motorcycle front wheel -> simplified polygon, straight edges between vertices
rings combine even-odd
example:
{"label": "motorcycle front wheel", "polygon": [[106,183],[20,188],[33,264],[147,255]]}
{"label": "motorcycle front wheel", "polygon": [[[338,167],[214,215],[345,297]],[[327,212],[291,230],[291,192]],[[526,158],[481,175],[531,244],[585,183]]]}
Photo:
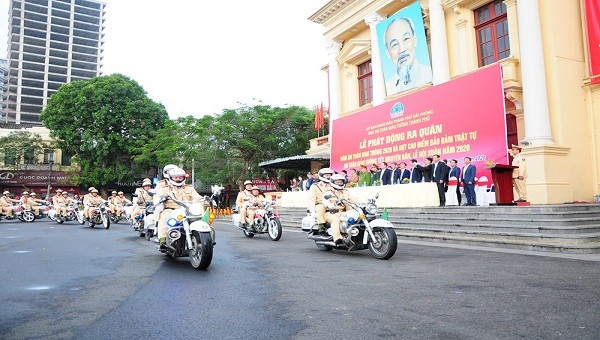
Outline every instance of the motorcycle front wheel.
{"label": "motorcycle front wheel", "polygon": [[110,225],[110,219],[106,213],[102,214],[101,215],[102,224],[105,229],[109,229]]}
{"label": "motorcycle front wheel", "polygon": [[243,230],[244,235],[249,238],[252,238],[255,234],[246,230]]}
{"label": "motorcycle front wheel", "polygon": [[393,228],[374,228],[373,231],[375,238],[374,240],[370,240],[368,246],[370,251],[375,258],[382,259],[388,259],[392,257],[395,253],[397,249],[397,236]]}
{"label": "motorcycle front wheel", "polygon": [[85,222],[85,220],[82,214],[78,213],[76,213],[76,219],[79,224],[83,225]]}
{"label": "motorcycle front wheel", "polygon": [[201,270],[207,269],[210,265],[212,260],[213,252],[213,241],[210,233],[200,233],[196,231],[192,231],[191,237],[192,249],[189,249],[188,252],[190,262],[193,268]]}
{"label": "motorcycle front wheel", "polygon": [[24,211],[22,217],[25,222],[33,222],[35,220],[35,216],[33,212],[31,211]]}
{"label": "motorcycle front wheel", "polygon": [[149,240],[153,237],[153,232],[152,230],[148,230],[145,232],[145,236],[146,240],[150,241]]}
{"label": "motorcycle front wheel", "polygon": [[280,221],[279,218],[272,218],[269,222],[268,227],[267,225],[268,234],[271,240],[273,241],[277,241],[281,238],[282,232],[282,226]]}

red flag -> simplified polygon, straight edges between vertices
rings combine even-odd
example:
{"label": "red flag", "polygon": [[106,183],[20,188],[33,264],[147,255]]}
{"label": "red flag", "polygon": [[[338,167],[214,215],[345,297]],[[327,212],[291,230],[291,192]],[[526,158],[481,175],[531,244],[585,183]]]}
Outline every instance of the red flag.
{"label": "red flag", "polygon": [[590,75],[592,79],[590,83],[595,84],[600,83],[600,17],[600,3],[596,0],[586,0],[584,4],[586,15],[587,37],[588,41],[589,57]]}
{"label": "red flag", "polygon": [[316,109],[315,116],[315,127],[314,125],[315,131],[317,131],[324,126],[324,120],[323,105],[321,102],[321,106]]}

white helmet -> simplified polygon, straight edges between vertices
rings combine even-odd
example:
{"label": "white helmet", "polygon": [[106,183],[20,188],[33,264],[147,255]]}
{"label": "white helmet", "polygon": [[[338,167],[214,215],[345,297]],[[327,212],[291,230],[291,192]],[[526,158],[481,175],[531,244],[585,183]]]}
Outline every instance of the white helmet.
{"label": "white helmet", "polygon": [[167,179],[169,178],[169,174],[168,174],[171,169],[177,168],[177,166],[173,164],[167,164],[163,169],[163,173],[162,171],[163,177],[163,178]]}
{"label": "white helmet", "polygon": [[329,178],[325,178],[324,175],[327,174],[333,175],[335,173],[329,168],[323,168],[318,171],[318,176],[319,180],[324,182],[326,183],[330,183],[330,179]]}
{"label": "white helmet", "polygon": [[[168,180],[169,184],[176,186],[181,186],[185,184],[185,176],[186,174],[184,170],[178,167],[177,167],[170,169],[168,172]],[[174,180],[173,177],[181,177],[181,180]]]}
{"label": "white helmet", "polygon": [[[345,186],[346,182],[346,177],[340,174],[335,174],[330,177],[331,182],[331,186],[336,189],[338,190],[342,190]],[[338,181],[340,181],[340,179],[343,183],[341,185],[336,183]]]}

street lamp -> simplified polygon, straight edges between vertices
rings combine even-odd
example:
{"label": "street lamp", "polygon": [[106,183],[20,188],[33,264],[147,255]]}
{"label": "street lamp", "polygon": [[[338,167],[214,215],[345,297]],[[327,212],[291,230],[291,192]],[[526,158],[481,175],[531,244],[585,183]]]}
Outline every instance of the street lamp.
{"label": "street lamp", "polygon": [[53,161],[50,161],[49,166],[49,172],[47,184],[47,193],[46,200],[48,200],[50,196],[51,182],[52,171],[53,165],[54,164]]}

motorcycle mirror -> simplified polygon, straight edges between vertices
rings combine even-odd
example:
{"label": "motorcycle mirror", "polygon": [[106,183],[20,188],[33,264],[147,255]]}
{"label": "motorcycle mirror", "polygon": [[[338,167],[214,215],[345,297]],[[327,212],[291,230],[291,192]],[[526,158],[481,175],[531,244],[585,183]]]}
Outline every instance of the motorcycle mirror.
{"label": "motorcycle mirror", "polygon": [[134,193],[133,195],[132,193],[132,197],[137,197],[138,195]]}
{"label": "motorcycle mirror", "polygon": [[324,199],[328,200],[333,196],[331,194],[327,194],[323,196]]}
{"label": "motorcycle mirror", "polygon": [[377,192],[375,195],[375,199],[377,199],[379,195]]}

